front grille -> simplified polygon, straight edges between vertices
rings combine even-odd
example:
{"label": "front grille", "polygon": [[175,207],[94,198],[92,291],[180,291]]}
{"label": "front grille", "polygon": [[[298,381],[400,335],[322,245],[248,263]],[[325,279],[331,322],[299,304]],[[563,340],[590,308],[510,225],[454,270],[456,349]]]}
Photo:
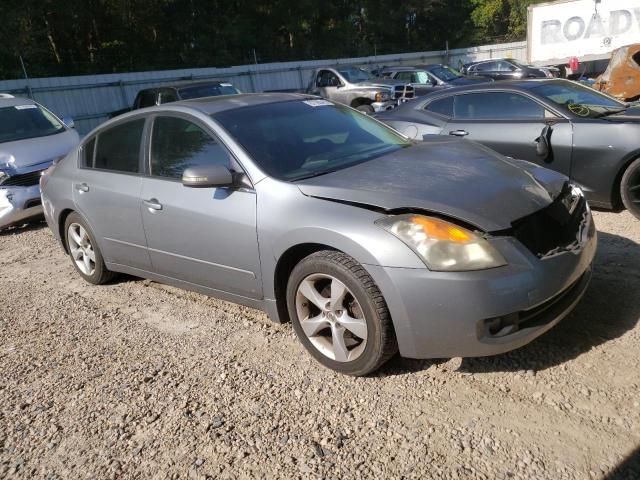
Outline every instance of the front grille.
{"label": "front grille", "polygon": [[584,196],[575,197],[571,186],[567,183],[558,197],[547,207],[513,223],[513,235],[534,254],[541,258],[547,257],[578,246],[582,231],[587,221],[588,213],[587,203]]}
{"label": "front grille", "polygon": [[409,99],[410,98],[414,98],[415,92],[415,90],[413,86],[409,85],[404,85],[406,86],[396,86],[394,89],[395,95],[395,99],[397,100],[403,98]]}
{"label": "front grille", "polygon": [[38,185],[43,170],[39,170],[32,172],[11,176],[1,183],[0,186],[4,187],[7,186],[24,186],[26,187],[31,186]]}

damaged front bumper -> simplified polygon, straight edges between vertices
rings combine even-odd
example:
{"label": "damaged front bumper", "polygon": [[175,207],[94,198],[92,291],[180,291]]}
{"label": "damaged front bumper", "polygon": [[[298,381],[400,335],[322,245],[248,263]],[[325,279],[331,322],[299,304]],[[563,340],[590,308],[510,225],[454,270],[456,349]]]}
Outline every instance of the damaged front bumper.
{"label": "damaged front bumper", "polygon": [[0,186],[0,229],[10,226],[28,219],[42,215],[43,211],[41,202],[39,185],[31,186],[14,186],[4,187]]}

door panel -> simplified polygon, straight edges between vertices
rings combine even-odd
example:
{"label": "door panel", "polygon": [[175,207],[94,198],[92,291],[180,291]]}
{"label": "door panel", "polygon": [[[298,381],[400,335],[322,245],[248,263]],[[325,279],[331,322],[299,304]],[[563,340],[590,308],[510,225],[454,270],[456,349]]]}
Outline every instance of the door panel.
{"label": "door panel", "polygon": [[121,123],[102,131],[95,137],[87,141],[82,147],[81,168],[77,172],[73,187],[74,201],[81,214],[87,219],[96,237],[106,262],[125,265],[149,271],[151,264],[147,250],[140,209],[140,197],[142,182],[140,174],[141,143],[145,121],[144,117]]}
{"label": "door panel", "polygon": [[144,178],[142,189],[142,200],[156,200],[161,207],[160,211],[146,205],[141,209],[153,270],[157,273],[207,287],[253,298],[259,298],[261,294],[259,279],[259,264],[256,222],[256,192],[223,188],[189,188],[176,181],[156,178]]}
{"label": "door panel", "polygon": [[520,122],[499,121],[489,122],[468,122],[451,120],[445,127],[443,133],[448,134],[453,131],[462,130],[468,133],[465,138],[481,143],[498,152],[514,158],[526,160],[557,171],[569,176],[571,172],[571,159],[573,131],[570,122],[566,121],[554,123],[552,127],[553,131],[551,139],[553,158],[552,163],[547,163],[537,155],[536,150],[537,144],[535,140],[539,137],[546,124],[544,121]]}

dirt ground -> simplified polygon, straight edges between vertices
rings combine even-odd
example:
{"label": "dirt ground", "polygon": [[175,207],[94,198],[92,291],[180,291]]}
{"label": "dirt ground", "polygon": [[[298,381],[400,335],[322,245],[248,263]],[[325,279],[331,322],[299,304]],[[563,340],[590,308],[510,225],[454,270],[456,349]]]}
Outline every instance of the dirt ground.
{"label": "dirt ground", "polygon": [[555,329],[518,351],[491,358],[420,361],[395,358],[374,377],[357,379],[338,375],[318,366],[300,347],[290,325],[274,325],[260,312],[135,278],[123,277],[108,286],[90,286],[80,279],[46,227],[41,223],[0,233],[0,478],[337,478],[432,478],[639,479],[640,471],[640,223],[629,214],[595,213],[600,242],[593,282],[579,307]]}

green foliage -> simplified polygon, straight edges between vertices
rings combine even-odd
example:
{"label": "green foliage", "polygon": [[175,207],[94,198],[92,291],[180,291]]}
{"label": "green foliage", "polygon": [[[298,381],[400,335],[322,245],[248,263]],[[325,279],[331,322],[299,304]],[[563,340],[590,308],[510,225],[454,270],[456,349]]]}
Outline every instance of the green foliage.
{"label": "green foliage", "polygon": [[258,3],[245,0],[0,0],[0,14],[3,24],[0,35],[0,78],[22,78],[19,56],[23,58],[30,76],[49,76],[197,67],[226,66],[257,62],[266,62],[345,57],[444,49],[446,40],[452,48],[490,42],[495,39],[508,40],[524,38],[527,6],[532,0],[409,0],[402,2],[386,0],[337,0],[326,2],[307,0],[264,0]]}

